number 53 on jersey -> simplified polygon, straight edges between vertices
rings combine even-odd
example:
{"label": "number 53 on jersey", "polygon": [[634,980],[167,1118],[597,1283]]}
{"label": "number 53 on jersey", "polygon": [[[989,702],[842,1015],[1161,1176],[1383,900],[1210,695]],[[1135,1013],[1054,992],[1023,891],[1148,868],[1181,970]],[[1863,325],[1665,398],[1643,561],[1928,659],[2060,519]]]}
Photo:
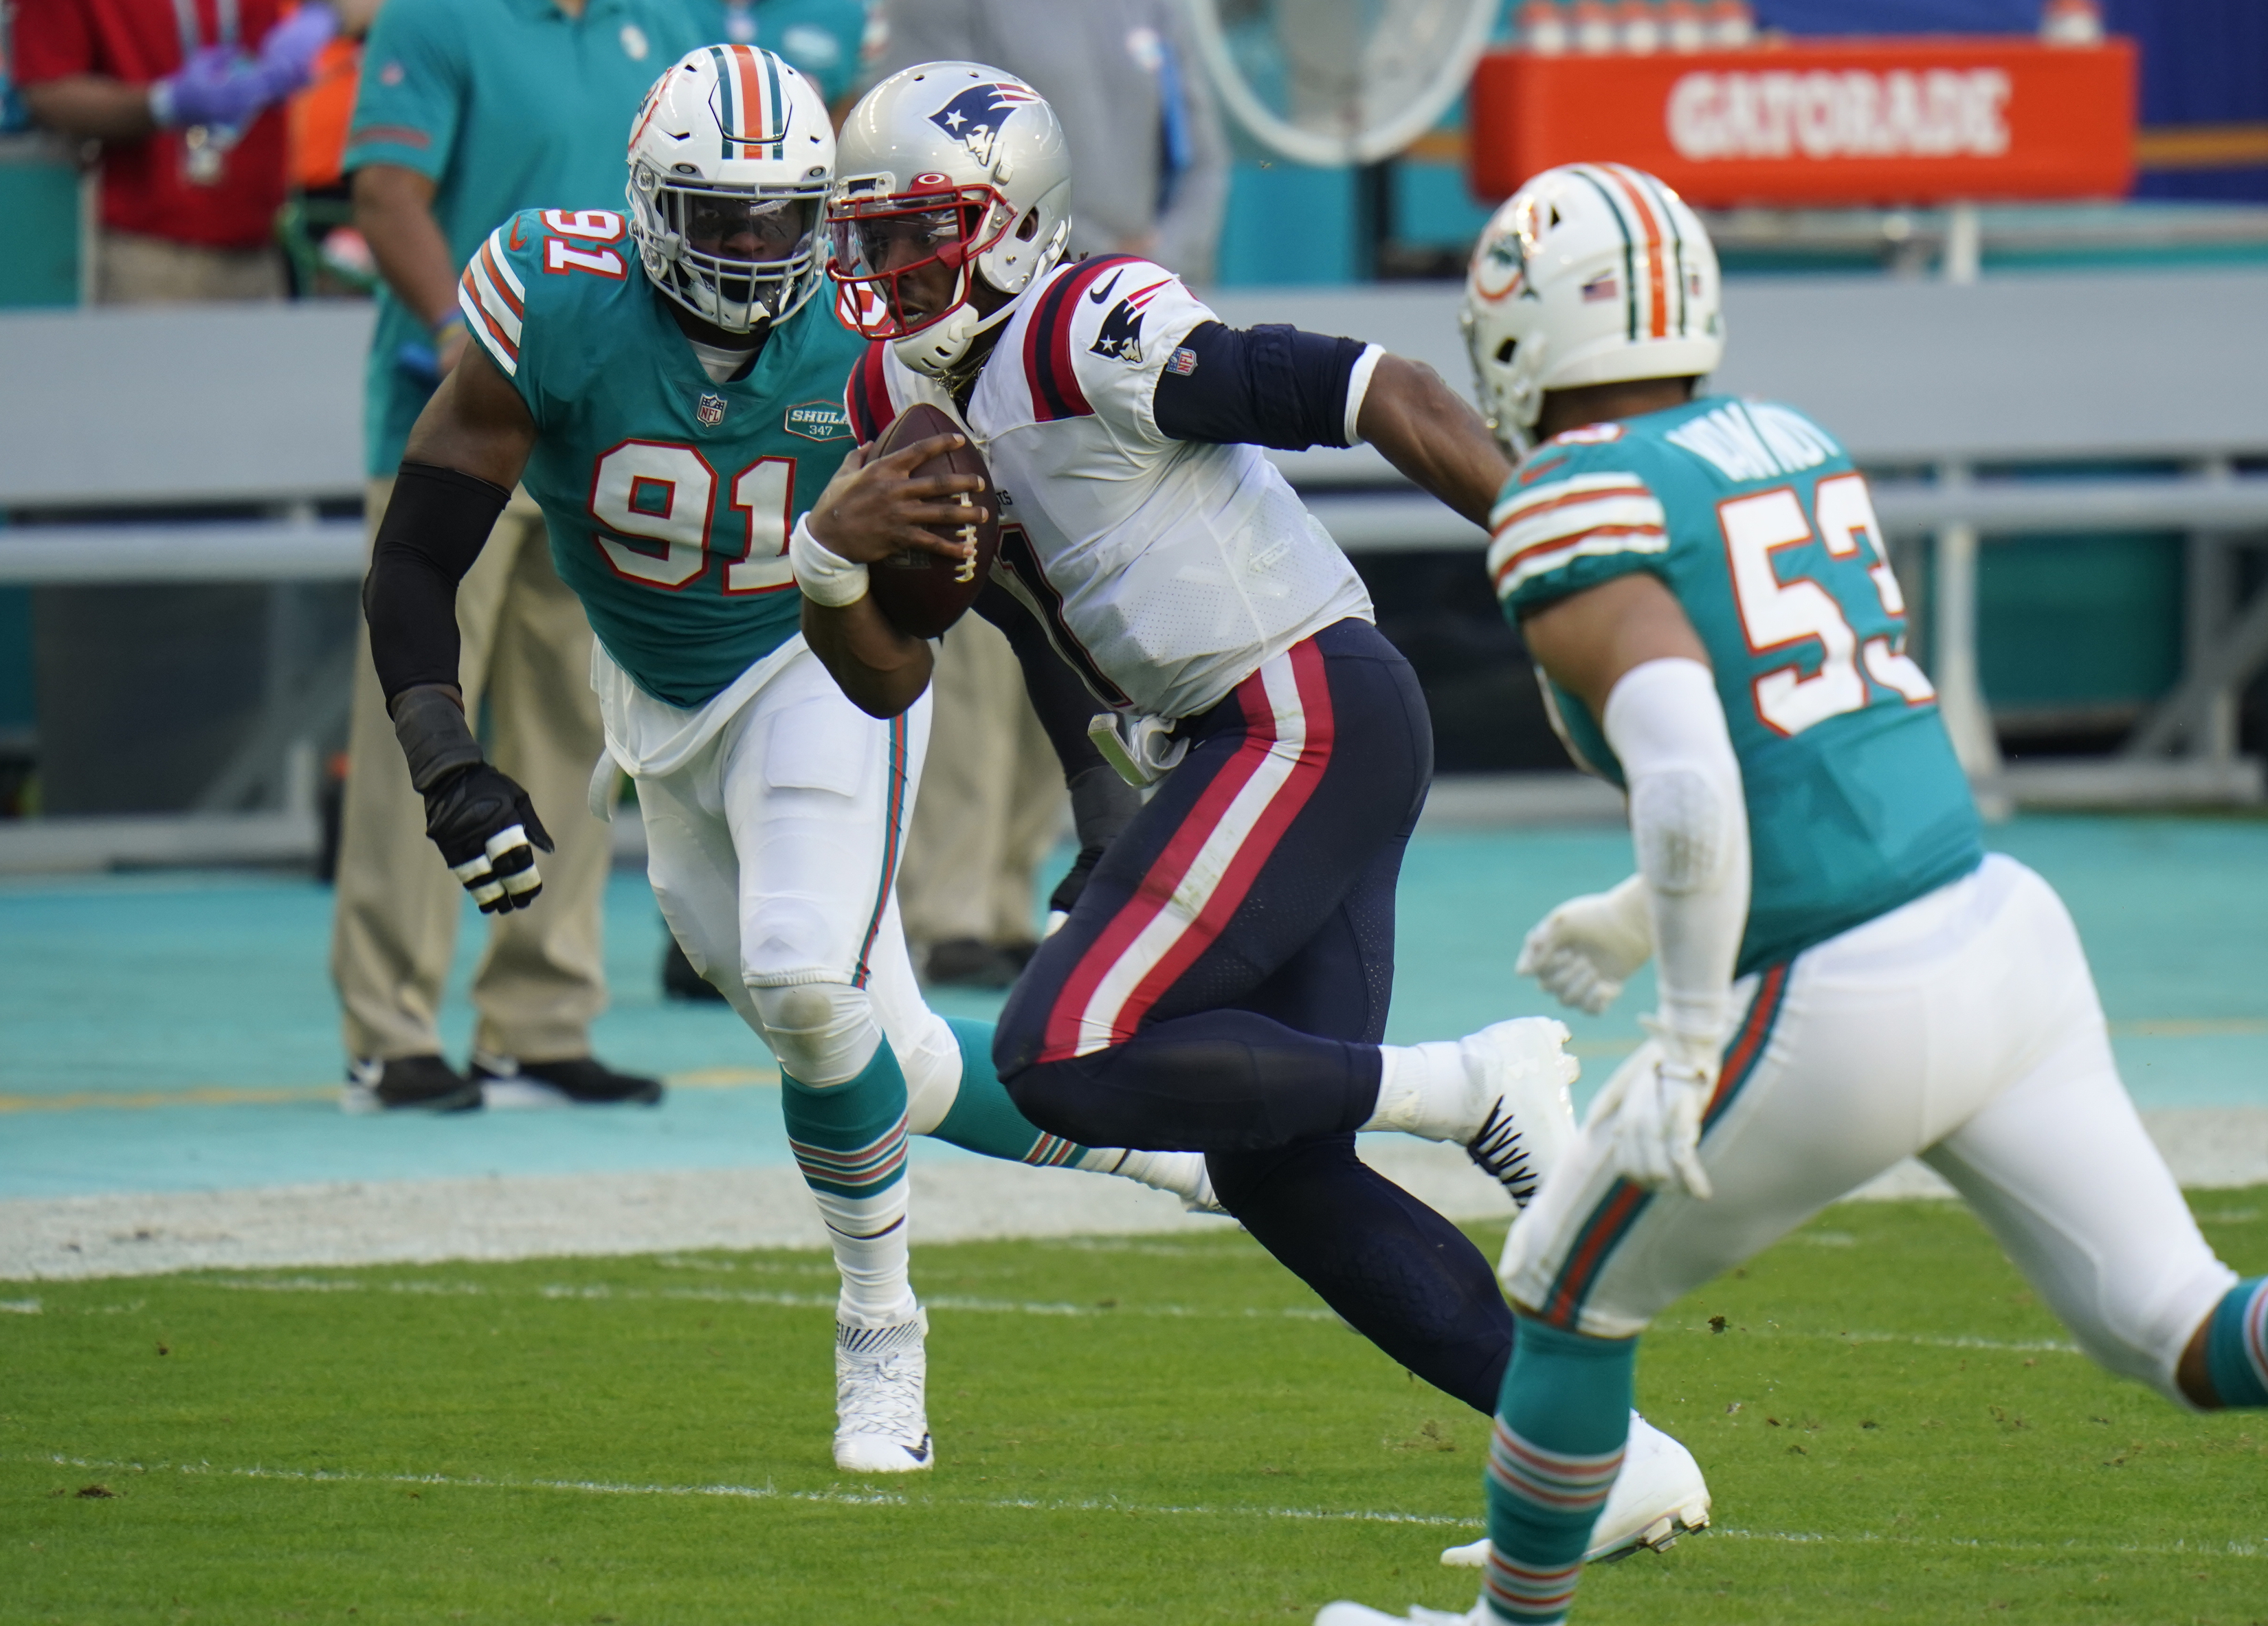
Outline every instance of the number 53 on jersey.
{"label": "number 53 on jersey", "polygon": [[[1850,471],[1819,479],[1809,515],[1793,485],[1725,499],[1717,509],[1737,611],[1750,654],[1763,658],[1785,651],[1790,658],[1754,676],[1750,688],[1757,717],[1778,734],[1792,737],[1830,717],[1860,710],[1870,702],[1869,681],[1917,705],[1935,699],[1928,677],[1904,651],[1905,602],[1891,570],[1863,475]],[[1814,558],[1809,571],[1783,572],[1783,555],[1815,540],[1823,545],[1825,560]],[[1815,649],[1822,655],[1816,670],[1806,674]]]}

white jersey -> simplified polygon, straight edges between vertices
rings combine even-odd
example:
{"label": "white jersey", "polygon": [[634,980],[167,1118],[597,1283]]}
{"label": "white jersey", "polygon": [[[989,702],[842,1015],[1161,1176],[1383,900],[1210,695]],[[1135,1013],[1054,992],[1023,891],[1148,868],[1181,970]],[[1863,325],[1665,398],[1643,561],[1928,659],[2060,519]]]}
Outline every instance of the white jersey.
{"label": "white jersey", "polygon": [[1020,296],[962,414],[939,383],[906,367],[880,342],[852,370],[847,403],[860,441],[871,440],[906,406],[927,401],[961,416],[988,460],[998,492],[1003,540],[994,577],[1039,615],[1058,649],[1102,702],[1123,712],[1182,717],[1205,711],[1268,660],[1339,620],[1374,618],[1369,595],[1348,559],[1258,447],[1176,440],[1160,432],[1152,406],[1161,370],[1195,359],[1180,346],[1193,327],[1219,319],[1163,267],[1116,255],[1061,266]]}

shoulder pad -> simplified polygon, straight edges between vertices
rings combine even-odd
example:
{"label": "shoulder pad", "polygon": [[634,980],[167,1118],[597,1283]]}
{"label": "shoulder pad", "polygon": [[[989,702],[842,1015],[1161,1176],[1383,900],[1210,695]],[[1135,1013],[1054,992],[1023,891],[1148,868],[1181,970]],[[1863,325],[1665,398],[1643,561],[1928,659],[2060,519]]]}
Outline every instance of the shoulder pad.
{"label": "shoulder pad", "polygon": [[1134,256],[1108,255],[1087,260],[1058,273],[1040,292],[1023,331],[1022,358],[1035,419],[1042,422],[1093,414],[1099,401],[1121,392],[1146,401],[1160,371],[1182,337],[1199,323],[1218,319],[1173,273],[1152,262]]}
{"label": "shoulder pad", "polygon": [[628,279],[630,247],[625,219],[615,210],[528,210],[519,211],[490,234],[473,258],[460,281],[459,305],[472,331],[507,377],[515,377],[526,340],[526,324],[537,316],[598,290],[610,290]]}

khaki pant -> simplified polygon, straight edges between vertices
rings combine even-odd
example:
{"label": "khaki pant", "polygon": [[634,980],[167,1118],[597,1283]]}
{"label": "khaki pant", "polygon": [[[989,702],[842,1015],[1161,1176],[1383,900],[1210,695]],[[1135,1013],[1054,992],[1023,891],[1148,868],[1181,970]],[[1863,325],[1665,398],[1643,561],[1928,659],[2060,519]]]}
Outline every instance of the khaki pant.
{"label": "khaki pant", "polygon": [[931,689],[935,698],[930,746],[898,887],[906,937],[922,946],[963,938],[999,944],[1028,943],[1034,936],[1034,873],[1062,828],[1067,797],[1058,761],[1027,697],[1020,666],[1005,636],[989,623],[968,614],[947,631],[939,652]]}
{"label": "khaki pant", "polygon": [[[523,491],[515,493],[457,594],[461,681],[468,714],[478,719],[487,700],[489,758],[527,791],[558,850],[538,857],[544,891],[532,908],[495,917],[472,986],[477,1049],[534,1062],[588,1055],[588,1026],[606,1003],[600,945],[601,908],[610,860],[609,828],[590,817],[585,804],[590,773],[603,744],[599,710],[588,680],[592,634],[578,602],[554,572],[541,512]],[[387,1059],[440,1051],[436,1019],[466,895],[423,833],[423,811],[385,709],[364,630],[356,675],[335,901],[331,969],[342,1002],[344,1041],[351,1056]],[[381,478],[370,484],[366,524],[373,539],[394,482]]]}
{"label": "khaki pant", "polygon": [[270,246],[243,249],[219,248],[103,229],[96,255],[96,300],[102,305],[119,305],[282,299],[287,289],[281,252]]}

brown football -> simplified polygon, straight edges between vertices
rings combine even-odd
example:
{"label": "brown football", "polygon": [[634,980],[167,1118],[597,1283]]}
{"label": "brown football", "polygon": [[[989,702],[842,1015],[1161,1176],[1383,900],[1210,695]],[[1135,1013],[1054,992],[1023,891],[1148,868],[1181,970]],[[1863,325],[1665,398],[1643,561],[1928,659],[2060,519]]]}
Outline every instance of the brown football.
{"label": "brown football", "polygon": [[[918,476],[952,474],[974,475],[984,482],[981,492],[954,499],[972,508],[981,505],[993,517],[964,528],[976,542],[976,558],[965,564],[926,551],[908,550],[869,566],[870,593],[887,619],[905,634],[925,638],[939,636],[967,611],[984,584],[998,551],[999,533],[992,486],[985,460],[972,444],[966,445],[923,463],[913,473]],[[967,433],[947,413],[932,403],[916,403],[901,413],[873,444],[869,460],[934,436]]]}

